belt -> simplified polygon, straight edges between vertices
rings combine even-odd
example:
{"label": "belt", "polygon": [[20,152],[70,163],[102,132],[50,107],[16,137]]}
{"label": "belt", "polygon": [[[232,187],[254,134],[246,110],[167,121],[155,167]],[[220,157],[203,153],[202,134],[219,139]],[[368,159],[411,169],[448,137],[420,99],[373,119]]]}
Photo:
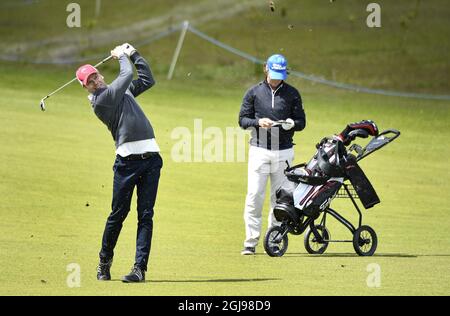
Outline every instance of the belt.
{"label": "belt", "polygon": [[142,160],[146,160],[159,155],[159,153],[157,152],[146,152],[148,153],[138,154],[134,154],[124,157],[118,156],[121,158],[127,161],[133,161]]}

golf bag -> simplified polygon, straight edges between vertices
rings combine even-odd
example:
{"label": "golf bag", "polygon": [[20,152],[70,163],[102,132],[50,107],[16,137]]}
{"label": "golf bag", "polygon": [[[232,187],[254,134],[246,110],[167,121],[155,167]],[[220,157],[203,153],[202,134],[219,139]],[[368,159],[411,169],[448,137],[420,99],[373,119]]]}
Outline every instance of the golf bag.
{"label": "golf bag", "polygon": [[286,169],[285,173],[288,179],[298,185],[293,189],[291,184],[279,189],[277,193],[277,204],[273,211],[277,220],[282,221],[289,217],[291,224],[299,223],[303,216],[318,218],[322,212],[327,209],[338,192],[345,180],[350,180],[364,207],[369,208],[380,202],[378,197],[373,187],[358,164],[356,158],[352,155],[347,153],[346,146],[357,137],[378,136],[378,130],[374,122],[368,121],[364,121],[357,123],[349,124],[343,132],[337,136],[325,138],[316,146],[317,152],[308,163]]}
{"label": "golf bag", "polygon": [[[376,251],[378,244],[378,240],[375,230],[368,226],[363,224],[363,214],[359,208],[359,204],[363,205],[367,210],[380,202],[375,190],[358,164],[358,162],[392,142],[400,136],[400,131],[391,129],[379,133],[374,121],[362,121],[357,123],[349,124],[340,134],[325,138],[316,146],[317,151],[309,162],[291,167],[289,165],[285,171],[288,181],[277,193],[277,203],[273,211],[276,219],[281,222],[279,226],[275,225],[269,228],[265,235],[264,242],[264,248],[267,254],[272,257],[281,257],[286,253],[288,246],[288,234],[299,235],[304,234],[304,242],[306,251],[310,254],[319,255],[324,254],[330,243],[343,242],[352,243],[356,253],[361,256],[372,256]],[[353,224],[330,205],[335,198],[350,199],[359,216],[358,225]],[[340,223],[351,232],[352,240],[333,240],[327,226],[330,217]],[[365,148],[356,143],[351,144],[356,137],[367,138],[372,136]],[[356,204],[357,198],[361,202]]]}

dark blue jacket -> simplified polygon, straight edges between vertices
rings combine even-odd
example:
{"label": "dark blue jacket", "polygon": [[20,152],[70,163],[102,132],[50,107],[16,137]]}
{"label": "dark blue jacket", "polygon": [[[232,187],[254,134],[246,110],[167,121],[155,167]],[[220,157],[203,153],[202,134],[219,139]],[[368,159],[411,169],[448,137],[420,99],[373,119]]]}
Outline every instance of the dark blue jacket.
{"label": "dark blue jacket", "polygon": [[[252,129],[251,145],[268,149],[274,149],[285,150],[293,147],[293,137],[295,132],[303,130],[306,125],[306,119],[301,96],[297,89],[284,82],[274,93],[266,80],[249,89],[244,97],[239,116],[239,125],[244,129]],[[268,118],[274,121],[284,120],[291,118],[295,124],[294,128],[288,131],[284,130],[281,126],[272,128],[268,130],[259,127],[259,119]],[[279,144],[278,146],[271,140],[279,136]]]}

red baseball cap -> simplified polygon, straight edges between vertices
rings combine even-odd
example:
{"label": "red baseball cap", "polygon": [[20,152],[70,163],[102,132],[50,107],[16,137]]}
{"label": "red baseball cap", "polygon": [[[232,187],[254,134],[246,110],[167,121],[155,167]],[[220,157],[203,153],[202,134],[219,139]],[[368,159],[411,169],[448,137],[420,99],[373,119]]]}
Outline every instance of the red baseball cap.
{"label": "red baseball cap", "polygon": [[76,76],[78,80],[82,86],[86,86],[87,85],[87,81],[90,75],[97,73],[99,73],[97,69],[91,65],[87,64],[80,67],[78,69],[76,73]]}

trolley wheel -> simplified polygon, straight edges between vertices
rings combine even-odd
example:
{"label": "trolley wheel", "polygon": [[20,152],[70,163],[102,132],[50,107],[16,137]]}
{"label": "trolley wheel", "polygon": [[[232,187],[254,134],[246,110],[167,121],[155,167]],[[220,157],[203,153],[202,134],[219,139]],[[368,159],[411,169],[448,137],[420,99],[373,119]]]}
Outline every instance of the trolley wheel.
{"label": "trolley wheel", "polygon": [[375,232],[371,227],[367,226],[362,226],[355,231],[353,238],[353,245],[356,253],[360,256],[373,256],[376,251],[378,245],[378,241],[377,236]]}
{"label": "trolley wheel", "polygon": [[323,254],[326,250],[328,247],[330,238],[330,234],[327,228],[320,225],[316,225],[315,227],[318,231],[324,241],[320,242],[317,239],[311,229],[312,228],[308,228],[304,238],[304,242],[305,248],[309,254]]}
{"label": "trolley wheel", "polygon": [[272,257],[280,257],[284,255],[287,250],[288,244],[287,227],[283,226],[279,227],[280,226],[275,226],[270,228],[265,237],[264,242],[264,248],[267,254]]}

